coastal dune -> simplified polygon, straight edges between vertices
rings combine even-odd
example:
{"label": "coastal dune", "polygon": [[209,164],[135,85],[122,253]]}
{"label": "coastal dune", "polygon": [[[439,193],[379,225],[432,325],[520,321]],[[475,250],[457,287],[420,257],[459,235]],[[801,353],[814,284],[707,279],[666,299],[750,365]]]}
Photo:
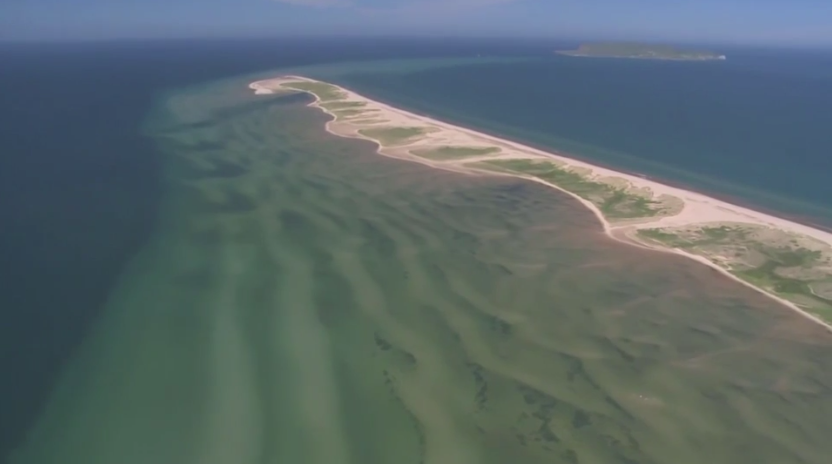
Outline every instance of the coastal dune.
{"label": "coastal dune", "polygon": [[[653,250],[681,255],[711,267],[725,276],[764,294],[832,332],[832,296],[817,289],[828,289],[832,280],[832,233],[713,198],[704,194],[667,185],[657,181],[599,166],[555,152],[548,152],[402,110],[370,99],[342,87],[300,76],[289,75],[253,82],[248,86],[258,94],[308,92],[316,98],[311,105],[334,117],[327,125],[327,131],[340,136],[369,140],[377,144],[381,154],[458,172],[521,177],[565,192],[591,210],[603,225],[605,233],[613,239]],[[808,272],[787,273],[796,266]]]}

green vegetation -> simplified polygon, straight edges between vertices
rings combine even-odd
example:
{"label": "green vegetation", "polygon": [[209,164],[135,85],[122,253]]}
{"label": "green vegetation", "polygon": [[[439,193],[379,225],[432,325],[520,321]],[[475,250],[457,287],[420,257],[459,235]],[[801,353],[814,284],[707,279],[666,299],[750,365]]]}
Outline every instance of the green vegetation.
{"label": "green vegetation", "polygon": [[470,166],[494,171],[533,175],[544,174],[556,169],[556,165],[551,162],[522,159],[515,159],[511,160],[492,160],[473,163],[468,163]]}
{"label": "green vegetation", "polygon": [[[751,237],[751,228],[722,226],[720,227],[705,227],[691,231],[680,231],[673,233],[659,229],[642,229],[637,232],[638,236],[660,242],[675,248],[681,248],[724,265],[732,274],[756,286],[775,293],[832,322],[832,301],[813,292],[811,287],[813,283],[832,281],[832,274],[818,282],[818,277],[823,275],[823,270],[818,271],[824,257],[822,252],[801,247],[796,239],[785,241],[785,245],[778,243],[764,243],[758,239]],[[726,251],[735,251],[731,256],[726,257]]]}
{"label": "green vegetation", "polygon": [[732,272],[734,274],[743,279],[763,288],[770,289],[778,293],[802,294],[808,296],[815,296],[810,294],[809,287],[806,282],[795,279],[785,278],[778,275],[774,272],[778,266],[775,262],[770,261],[758,268],[752,270]]}
{"label": "green vegetation", "polygon": [[795,249],[777,249],[761,247],[760,251],[766,255],[767,260],[763,265],[753,269],[733,272],[737,276],[763,288],[769,289],[784,296],[798,295],[810,300],[814,300],[822,305],[831,308],[829,301],[812,293],[809,281],[783,276],[777,273],[778,268],[799,266],[797,267],[809,268],[813,266],[821,256],[819,252],[803,248]]}
{"label": "green vegetation", "polygon": [[360,134],[378,141],[381,145],[385,146],[396,145],[406,141],[413,137],[427,133],[428,129],[419,127],[385,127],[383,128],[376,128],[359,130]]}
{"label": "green vegetation", "polygon": [[[734,229],[727,226],[721,226],[719,227],[705,227],[701,229],[702,233],[706,235],[709,239],[717,241],[728,238],[733,233],[737,233],[738,229]],[[743,236],[745,235],[743,232]]]}
{"label": "green vegetation", "polygon": [[449,146],[445,146],[435,149],[428,149],[412,150],[412,154],[425,158],[437,161],[458,159],[476,156],[480,156],[497,153],[502,150],[498,147],[471,147]]}
{"label": "green vegetation", "polygon": [[316,95],[322,103],[325,102],[342,99],[345,97],[344,93],[338,87],[328,84],[320,82],[299,82],[301,81],[283,84],[284,87],[308,92]]}
{"label": "green vegetation", "polygon": [[682,243],[678,235],[665,232],[659,229],[641,229],[637,231],[637,235],[646,238],[654,240],[675,248],[679,246]]}
{"label": "green vegetation", "polygon": [[736,243],[747,238],[748,231],[739,227],[720,226],[718,227],[703,227],[697,230],[695,234],[679,232],[680,233],[672,233],[665,230],[655,228],[651,229],[639,229],[636,235],[646,238],[661,242],[669,246],[683,248],[704,247],[716,245],[723,245]]}
{"label": "green vegetation", "polygon": [[347,117],[361,115],[365,113],[365,111],[356,109],[345,109],[347,110],[342,110],[332,111],[333,114],[339,117]]}
{"label": "green vegetation", "polygon": [[331,111],[360,108],[366,106],[366,102],[360,102],[338,101],[335,101],[327,103],[323,103],[319,106]]}
{"label": "green vegetation", "polygon": [[620,188],[606,183],[590,180],[577,172],[561,168],[552,162],[531,160],[490,160],[476,163],[469,163],[473,167],[529,175],[557,186],[575,194],[595,204],[607,219],[614,220],[634,219],[655,216],[662,213],[665,209],[660,202],[654,201],[639,195],[628,193],[626,189]]}
{"label": "green vegetation", "polygon": [[361,118],[356,118],[351,121],[354,124],[379,124],[387,122],[387,120],[379,118],[374,118],[371,113],[370,117],[366,117],[362,116]]}
{"label": "green vegetation", "polygon": [[633,58],[646,59],[702,61],[707,60],[721,60],[725,59],[724,55],[720,55],[709,51],[689,50],[684,50],[665,45],[656,45],[632,43],[596,43],[592,44],[583,44],[576,50],[557,51],[557,53],[570,56],[591,57]]}

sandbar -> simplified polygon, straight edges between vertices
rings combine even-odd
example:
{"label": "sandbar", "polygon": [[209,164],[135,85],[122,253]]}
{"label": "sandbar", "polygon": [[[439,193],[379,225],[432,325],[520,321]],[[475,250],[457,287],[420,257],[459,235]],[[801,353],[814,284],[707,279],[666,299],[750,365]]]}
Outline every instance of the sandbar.
{"label": "sandbar", "polygon": [[832,233],[660,182],[578,160],[561,153],[544,151],[416,114],[375,101],[342,87],[300,76],[287,75],[251,83],[249,87],[257,94],[305,92],[315,96],[312,105],[332,116],[325,129],[338,136],[368,140],[377,144],[379,154],[473,175],[495,175],[521,177],[562,191],[572,196],[593,212],[610,238],[636,246],[687,257],[703,264],[767,296],[832,331],[832,295],[817,290],[832,288]]}

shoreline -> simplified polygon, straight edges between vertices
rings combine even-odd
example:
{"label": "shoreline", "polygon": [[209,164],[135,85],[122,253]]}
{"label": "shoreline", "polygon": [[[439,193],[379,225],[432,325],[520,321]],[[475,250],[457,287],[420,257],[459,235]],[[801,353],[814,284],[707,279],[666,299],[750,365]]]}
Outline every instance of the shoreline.
{"label": "shoreline", "polygon": [[[334,118],[326,124],[326,131],[341,137],[363,139],[376,143],[379,154],[422,163],[433,167],[472,174],[502,175],[534,181],[568,194],[590,210],[601,223],[605,235],[614,240],[648,250],[684,256],[707,266],[734,280],[774,300],[832,332],[832,324],[783,297],[737,276],[728,269],[705,257],[680,248],[638,238],[635,234],[642,229],[655,229],[680,228],[713,224],[745,224],[803,236],[822,243],[832,249],[832,233],[803,224],[721,200],[701,193],[674,186],[639,175],[601,166],[557,152],[550,152],[396,108],[361,95],[339,86],[299,76],[281,76],[276,78],[253,82],[248,86],[259,95],[285,91],[304,92],[314,95],[315,101],[308,105],[319,109]],[[474,162],[503,161],[553,161],[561,164],[570,170],[584,172],[586,177],[598,182],[625,181],[633,189],[645,189],[653,199],[664,197],[679,199],[683,203],[679,211],[616,224],[593,202],[563,187],[534,176],[515,172],[501,172],[469,166]],[[413,150],[442,148],[453,144],[499,147],[499,154],[468,157],[461,160],[431,160],[415,156]],[[386,143],[361,132],[374,129],[396,130],[396,126],[415,127],[424,131],[409,138],[404,137],[404,144]],[[300,84],[324,86],[339,95],[333,100],[323,98],[312,90],[297,88]],[[348,111],[325,108],[332,101],[336,103],[355,105],[358,119]]]}
{"label": "shoreline", "polygon": [[[643,179],[681,190],[697,193],[728,204],[754,211],[758,213],[798,224],[825,232],[832,233],[832,218],[806,213],[790,213],[776,209],[776,207],[750,202],[739,195],[710,190],[706,192],[700,191],[695,183],[670,179],[660,174],[656,175],[646,174],[630,168],[618,167],[611,163],[593,160],[585,156],[564,150],[548,148],[535,142],[523,142],[510,135],[490,135],[480,129],[465,127],[465,123],[459,122],[443,122],[416,111],[397,108],[394,103],[385,103],[382,98],[373,96],[369,97],[362,97],[373,101],[380,105],[388,106],[410,114],[416,117],[423,118],[457,128],[476,132],[495,139],[510,143],[515,143],[532,149],[592,165],[596,167]],[[317,107],[331,116],[338,118],[324,108]],[[785,201],[799,203],[799,201],[786,199]]]}

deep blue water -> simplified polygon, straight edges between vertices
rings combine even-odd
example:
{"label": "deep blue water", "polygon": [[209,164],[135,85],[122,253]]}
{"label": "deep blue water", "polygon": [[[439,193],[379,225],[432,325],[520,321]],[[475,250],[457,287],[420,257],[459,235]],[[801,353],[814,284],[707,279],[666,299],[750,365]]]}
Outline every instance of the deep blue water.
{"label": "deep blue water", "polygon": [[369,59],[433,57],[531,57],[528,61],[438,68],[411,73],[341,75],[340,80],[372,95],[427,113],[547,147],[561,147],[612,164],[702,186],[750,201],[826,220],[832,198],[832,159],[832,55],[739,53],[727,63],[687,64],[553,58],[553,43],[490,41],[321,40],[317,41],[194,41],[56,45],[0,45],[0,225],[0,370],[0,459],[19,441],[44,400],[60,366],[80,340],[104,302],[121,269],[152,232],[162,188],[159,178],[161,158],[140,130],[155,97],[172,88],[270,69]]}

